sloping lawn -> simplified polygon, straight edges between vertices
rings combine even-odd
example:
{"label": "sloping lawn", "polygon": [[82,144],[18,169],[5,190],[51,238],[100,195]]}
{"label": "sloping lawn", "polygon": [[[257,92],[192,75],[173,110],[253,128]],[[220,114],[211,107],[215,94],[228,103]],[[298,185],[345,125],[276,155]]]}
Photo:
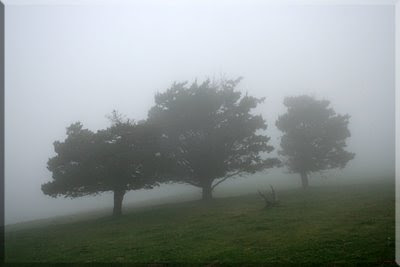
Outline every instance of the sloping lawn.
{"label": "sloping lawn", "polygon": [[336,263],[362,262],[377,263],[393,262],[395,257],[395,190],[394,183],[379,183],[345,186],[311,188],[305,191],[301,189],[277,192],[282,206],[263,210],[263,201],[257,194],[238,197],[216,199],[208,204],[197,201],[156,206],[132,212],[117,220],[109,217],[92,220],[9,232],[5,234],[5,250],[6,262],[130,262],[147,263],[151,262],[204,263],[285,263],[298,262],[319,263],[323,262]]}

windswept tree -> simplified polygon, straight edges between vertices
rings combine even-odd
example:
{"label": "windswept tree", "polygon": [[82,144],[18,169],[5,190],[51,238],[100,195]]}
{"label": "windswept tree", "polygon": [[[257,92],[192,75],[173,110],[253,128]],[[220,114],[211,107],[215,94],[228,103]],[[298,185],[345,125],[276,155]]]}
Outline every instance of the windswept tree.
{"label": "windswept tree", "polygon": [[147,189],[157,185],[157,179],[161,165],[161,158],[158,150],[159,146],[157,142],[159,136],[153,127],[146,123],[135,123],[129,120],[125,120],[114,111],[111,117],[112,125],[108,128],[95,133],[83,127],[81,123],[75,123],[67,128],[67,137],[64,142],[56,141],[53,146],[57,155],[49,159],[48,168],[52,173],[53,180],[42,185],[42,190],[45,194],[55,197],[62,195],[73,198],[88,195],[93,195],[112,190],[114,194],[114,204],[113,215],[118,216],[122,214],[122,203],[125,193],[129,190]]}
{"label": "windswept tree", "polygon": [[166,92],[155,94],[155,105],[149,112],[149,121],[160,126],[162,134],[162,147],[163,155],[174,162],[170,167],[168,177],[169,181],[185,183],[202,188],[202,198],[206,200],[211,199],[213,189],[221,183],[231,177],[254,173],[278,165],[280,160],[273,158],[264,158],[265,154],[272,151],[273,147],[267,143],[271,139],[261,132],[267,128],[265,120],[259,115],[255,115],[250,112],[265,100],[246,95],[242,96],[241,92],[234,90],[241,79],[223,81],[219,83],[213,83],[208,80],[200,84],[195,82],[189,86],[185,83],[174,83]]}
{"label": "windswept tree", "polygon": [[286,158],[285,164],[291,172],[300,174],[303,188],[307,188],[309,184],[308,179],[309,174],[329,169],[340,168],[344,168],[349,161],[356,155],[345,150],[346,146],[346,139],[351,136],[348,126],[350,116],[337,114],[330,106],[330,101],[324,100],[317,100],[310,96],[304,95],[293,97],[285,97],[284,104],[287,109],[287,113],[280,116],[276,122],[276,127],[284,133],[281,139],[281,151],[278,152]]}

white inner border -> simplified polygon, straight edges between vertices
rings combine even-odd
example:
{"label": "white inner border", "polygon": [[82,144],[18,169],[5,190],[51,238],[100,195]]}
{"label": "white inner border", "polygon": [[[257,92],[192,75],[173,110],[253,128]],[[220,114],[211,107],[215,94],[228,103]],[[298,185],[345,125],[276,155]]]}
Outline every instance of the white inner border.
{"label": "white inner border", "polygon": [[178,4],[201,5],[215,5],[238,4],[246,3],[246,4],[277,5],[317,5],[379,5],[397,5],[400,0],[0,0],[2,2],[6,5],[127,5],[140,3],[155,4],[160,3],[170,5]]}
{"label": "white inner border", "polygon": [[395,114],[396,127],[395,130],[396,157],[395,161],[396,167],[396,244],[396,261],[400,266],[400,230],[399,226],[400,220],[400,173],[400,157],[398,156],[398,152],[400,149],[400,113],[400,109],[399,105],[400,101],[400,75],[399,71],[400,61],[400,52],[399,48],[400,44],[400,1],[396,1],[395,6]]}

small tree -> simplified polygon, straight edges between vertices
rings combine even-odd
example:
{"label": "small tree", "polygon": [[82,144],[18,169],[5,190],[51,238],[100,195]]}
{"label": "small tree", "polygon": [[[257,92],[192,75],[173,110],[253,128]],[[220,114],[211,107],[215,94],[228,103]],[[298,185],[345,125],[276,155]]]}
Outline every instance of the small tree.
{"label": "small tree", "polygon": [[235,88],[241,79],[233,80],[223,81],[219,84],[213,83],[208,80],[199,85],[196,81],[190,87],[185,83],[175,83],[164,93],[158,93],[155,97],[155,105],[149,112],[149,121],[160,126],[162,133],[162,147],[165,156],[174,162],[170,166],[168,180],[176,182],[181,182],[202,188],[202,198],[206,200],[211,199],[213,189],[228,178],[248,173],[254,173],[277,165],[279,161],[275,158],[266,159],[262,157],[262,152],[269,153],[274,149],[268,143],[270,138],[262,134],[259,130],[264,130],[268,127],[261,115],[254,115],[250,112],[264,100],[246,95],[242,96]]}
{"label": "small tree", "polygon": [[135,190],[145,188],[151,188],[157,184],[158,166],[161,166],[158,154],[157,134],[151,126],[145,123],[136,124],[129,120],[125,120],[114,111],[111,117],[112,126],[94,133],[88,129],[84,129],[81,123],[75,123],[67,128],[67,137],[64,142],[54,141],[54,148],[57,155],[49,159],[48,168],[52,173],[53,181],[43,184],[41,189],[45,194],[55,197],[62,195],[73,198],[86,195],[97,194],[107,191],[114,191],[114,204],[113,215],[118,216],[122,214],[122,203],[125,192],[129,190]]}
{"label": "small tree", "polygon": [[300,173],[303,188],[308,188],[308,176],[311,173],[336,168],[344,168],[349,161],[354,158],[355,154],[346,151],[346,139],[351,135],[348,126],[350,116],[336,114],[334,110],[329,106],[330,102],[326,100],[317,100],[312,97],[305,95],[294,97],[285,97],[284,104],[288,109],[286,114],[279,116],[276,124],[277,128],[283,132],[281,140],[281,149],[280,154],[286,157],[286,165],[292,173]]}

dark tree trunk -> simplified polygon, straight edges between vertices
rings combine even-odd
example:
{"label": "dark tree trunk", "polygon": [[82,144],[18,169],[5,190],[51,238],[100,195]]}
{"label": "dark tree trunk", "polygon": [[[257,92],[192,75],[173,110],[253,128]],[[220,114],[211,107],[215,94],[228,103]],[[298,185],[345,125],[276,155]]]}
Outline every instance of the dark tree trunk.
{"label": "dark tree trunk", "polygon": [[309,184],[308,180],[308,176],[306,172],[302,172],[301,174],[300,172],[302,184],[303,189],[304,189],[308,188]]}
{"label": "dark tree trunk", "polygon": [[203,183],[202,192],[202,200],[206,200],[205,201],[213,199],[212,198],[212,182],[208,182],[204,184]]}
{"label": "dark tree trunk", "polygon": [[122,203],[125,192],[124,190],[114,190],[114,202],[113,215],[114,217],[118,217],[122,215]]}

